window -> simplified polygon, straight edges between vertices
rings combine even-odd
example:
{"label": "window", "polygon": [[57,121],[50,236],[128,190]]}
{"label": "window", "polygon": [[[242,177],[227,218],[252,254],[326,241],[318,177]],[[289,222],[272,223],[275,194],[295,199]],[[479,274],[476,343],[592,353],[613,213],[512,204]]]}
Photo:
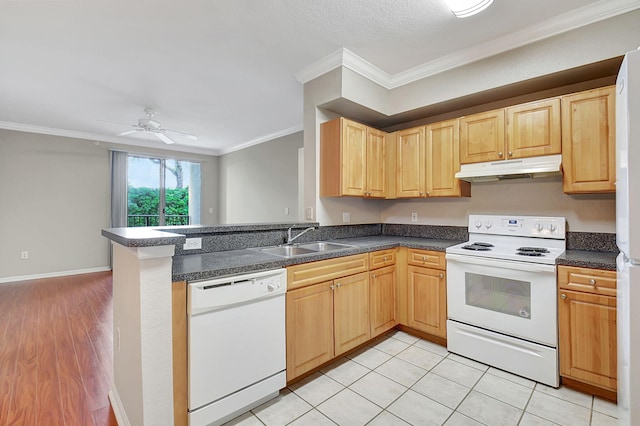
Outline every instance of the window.
{"label": "window", "polygon": [[134,227],[200,224],[200,217],[201,163],[180,160],[146,157],[129,155],[127,161],[127,227]]}

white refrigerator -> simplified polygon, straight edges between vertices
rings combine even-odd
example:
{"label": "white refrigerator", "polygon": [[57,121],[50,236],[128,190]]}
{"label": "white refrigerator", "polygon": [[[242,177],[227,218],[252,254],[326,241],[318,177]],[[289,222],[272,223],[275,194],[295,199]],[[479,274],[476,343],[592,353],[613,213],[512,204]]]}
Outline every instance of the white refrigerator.
{"label": "white refrigerator", "polygon": [[626,54],[617,77],[616,108],[616,238],[620,253],[617,259],[617,301],[618,397],[619,425],[640,425],[640,49]]}

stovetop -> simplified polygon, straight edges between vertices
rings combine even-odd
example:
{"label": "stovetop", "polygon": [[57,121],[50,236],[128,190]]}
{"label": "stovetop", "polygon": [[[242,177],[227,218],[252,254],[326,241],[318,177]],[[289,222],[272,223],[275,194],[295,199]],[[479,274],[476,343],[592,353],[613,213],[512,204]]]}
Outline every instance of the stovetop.
{"label": "stovetop", "polygon": [[447,248],[445,252],[461,255],[546,264],[554,264],[556,258],[565,251],[565,219],[561,217],[517,216],[469,215],[469,241]]}

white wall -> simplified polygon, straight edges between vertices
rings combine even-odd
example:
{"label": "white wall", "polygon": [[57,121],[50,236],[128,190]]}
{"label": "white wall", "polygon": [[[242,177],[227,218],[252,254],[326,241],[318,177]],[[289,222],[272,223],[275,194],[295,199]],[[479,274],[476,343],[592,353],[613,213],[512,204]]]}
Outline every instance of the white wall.
{"label": "white wall", "polygon": [[305,167],[315,167],[305,173],[305,206],[316,205],[320,225],[337,225],[342,223],[342,211],[350,211],[352,223],[369,223],[378,220],[389,223],[407,223],[411,212],[417,211],[423,224],[465,225],[468,213],[510,213],[567,216],[570,231],[615,232],[615,201],[611,195],[581,198],[563,194],[560,182],[512,181],[500,183],[472,184],[472,199],[448,199],[380,201],[343,198],[324,199],[318,197],[319,127],[321,123],[339,115],[339,111],[322,111],[319,107],[333,101],[345,99],[382,113],[392,115],[454,99],[463,96],[502,87],[517,82],[536,78],[619,56],[638,47],[640,40],[640,10],[631,12],[455,69],[426,78],[390,91],[387,105],[378,85],[374,85],[364,77],[346,68],[338,68],[305,84],[304,120],[305,138]]}
{"label": "white wall", "polygon": [[[303,145],[303,132],[298,132],[234,152],[219,157],[219,199],[220,223],[292,222],[298,220],[298,151]],[[289,213],[285,215],[285,207]]]}
{"label": "white wall", "polygon": [[[10,278],[104,269],[109,266],[109,242],[100,234],[101,229],[109,227],[110,191],[109,148],[128,150],[138,153],[157,154],[202,162],[203,189],[202,194],[203,210],[201,220],[204,224],[215,224],[217,220],[217,186],[207,184],[217,179],[217,157],[173,152],[169,151],[102,143],[95,145],[93,141],[5,130],[0,130],[0,283]],[[20,258],[21,251],[29,251],[29,257],[26,261]],[[215,212],[209,215],[209,207]]]}

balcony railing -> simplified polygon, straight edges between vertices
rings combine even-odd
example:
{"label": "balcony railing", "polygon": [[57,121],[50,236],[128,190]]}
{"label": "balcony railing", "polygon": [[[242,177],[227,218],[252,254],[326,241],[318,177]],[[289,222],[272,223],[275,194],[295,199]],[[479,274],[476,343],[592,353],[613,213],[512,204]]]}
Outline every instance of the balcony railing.
{"label": "balcony railing", "polygon": [[[141,215],[128,215],[127,220],[127,227],[133,227],[159,226],[160,215],[145,215],[139,214]],[[165,226],[178,225],[189,225],[190,221],[189,215],[165,215]]]}

